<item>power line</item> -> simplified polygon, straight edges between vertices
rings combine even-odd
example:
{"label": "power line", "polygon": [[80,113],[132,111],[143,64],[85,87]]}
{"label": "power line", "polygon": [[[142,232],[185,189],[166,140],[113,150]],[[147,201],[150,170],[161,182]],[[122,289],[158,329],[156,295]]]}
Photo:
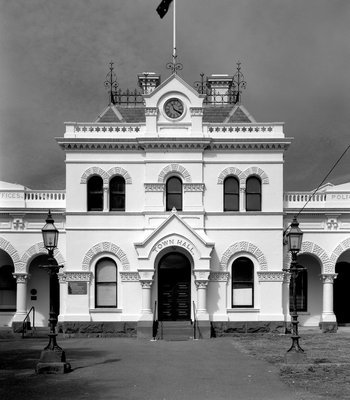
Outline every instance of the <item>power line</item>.
{"label": "power line", "polygon": [[[329,176],[339,163],[350,147],[350,143],[345,150],[335,163],[330,170],[326,175],[321,182],[313,192],[312,194],[301,209],[299,211],[295,217],[296,218],[299,216],[309,202],[312,200],[316,193]],[[284,234],[288,230],[291,225],[290,223],[286,229],[285,228]]]}

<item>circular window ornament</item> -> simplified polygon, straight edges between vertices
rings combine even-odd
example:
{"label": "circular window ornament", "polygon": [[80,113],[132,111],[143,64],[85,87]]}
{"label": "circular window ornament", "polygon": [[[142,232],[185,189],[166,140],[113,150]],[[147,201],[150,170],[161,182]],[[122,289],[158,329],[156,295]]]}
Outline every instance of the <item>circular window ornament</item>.
{"label": "circular window ornament", "polygon": [[183,115],[184,111],[184,105],[182,101],[177,98],[170,98],[165,102],[164,107],[164,111],[167,117],[168,117],[172,119],[177,119],[181,117]]}

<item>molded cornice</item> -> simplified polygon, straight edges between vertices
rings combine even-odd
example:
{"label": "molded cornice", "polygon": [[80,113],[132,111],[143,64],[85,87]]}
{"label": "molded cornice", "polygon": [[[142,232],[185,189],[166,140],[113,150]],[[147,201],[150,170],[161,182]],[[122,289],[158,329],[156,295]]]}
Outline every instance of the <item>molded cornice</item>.
{"label": "molded cornice", "polygon": [[123,151],[162,150],[209,150],[230,151],[234,150],[245,151],[283,151],[287,149],[291,142],[289,138],[283,139],[228,139],[192,138],[173,138],[175,137],[163,138],[156,137],[154,138],[114,139],[107,138],[103,139],[55,138],[63,150],[69,152],[76,152],[87,151],[91,152],[112,151],[118,150]]}

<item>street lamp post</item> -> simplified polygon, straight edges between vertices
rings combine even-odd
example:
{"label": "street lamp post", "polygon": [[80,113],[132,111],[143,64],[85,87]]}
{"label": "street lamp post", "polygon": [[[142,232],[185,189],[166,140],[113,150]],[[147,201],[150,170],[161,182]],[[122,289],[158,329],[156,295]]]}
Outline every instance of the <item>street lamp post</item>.
{"label": "street lamp post", "polygon": [[70,371],[70,364],[66,362],[66,358],[64,350],[57,344],[57,339],[56,327],[58,319],[55,307],[57,303],[57,299],[55,299],[55,292],[54,288],[57,283],[57,274],[62,266],[57,265],[57,263],[54,257],[54,251],[57,246],[59,233],[54,224],[54,221],[51,215],[51,211],[49,211],[45,225],[42,229],[42,233],[44,245],[48,252],[48,264],[41,267],[48,271],[49,277],[49,324],[50,328],[49,337],[49,342],[42,352],[39,362],[36,367],[36,373],[64,373]]}
{"label": "street lamp post", "polygon": [[292,344],[286,354],[286,361],[291,363],[300,362],[305,358],[306,354],[299,344],[298,323],[297,301],[296,290],[296,280],[298,275],[303,268],[303,267],[298,264],[297,260],[297,256],[301,248],[303,233],[299,227],[299,224],[296,217],[294,217],[287,235],[288,245],[288,249],[291,253],[292,260],[291,261],[290,268],[285,271],[291,273],[292,305],[290,315],[291,315],[292,333]]}

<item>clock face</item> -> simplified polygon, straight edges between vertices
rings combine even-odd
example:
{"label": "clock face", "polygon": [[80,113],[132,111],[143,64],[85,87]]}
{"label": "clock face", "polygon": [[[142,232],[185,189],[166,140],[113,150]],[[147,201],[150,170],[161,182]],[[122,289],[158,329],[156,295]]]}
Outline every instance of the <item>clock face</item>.
{"label": "clock face", "polygon": [[176,98],[172,98],[168,100],[167,100],[164,106],[164,110],[166,115],[170,118],[175,119],[181,117],[184,111],[184,106],[181,100],[180,100]]}

